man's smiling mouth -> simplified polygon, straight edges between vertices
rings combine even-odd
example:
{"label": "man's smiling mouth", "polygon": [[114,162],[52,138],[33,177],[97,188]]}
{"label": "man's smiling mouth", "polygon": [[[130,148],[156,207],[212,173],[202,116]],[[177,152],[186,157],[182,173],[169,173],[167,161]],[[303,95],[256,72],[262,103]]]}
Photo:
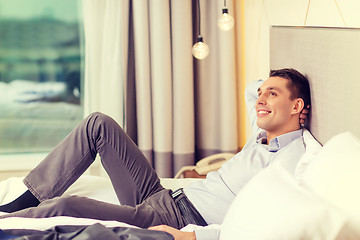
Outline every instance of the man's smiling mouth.
{"label": "man's smiling mouth", "polygon": [[264,116],[269,114],[270,112],[271,114],[271,111],[265,110],[258,110],[257,113],[258,116]]}

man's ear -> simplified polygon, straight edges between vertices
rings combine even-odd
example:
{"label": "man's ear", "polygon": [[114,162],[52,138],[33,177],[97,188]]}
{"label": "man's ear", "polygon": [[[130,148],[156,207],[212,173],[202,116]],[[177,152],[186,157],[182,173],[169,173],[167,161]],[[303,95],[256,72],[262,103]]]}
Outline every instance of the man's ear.
{"label": "man's ear", "polygon": [[298,98],[294,100],[294,103],[292,111],[293,114],[298,114],[298,113],[300,114],[304,107],[304,102],[302,98]]}

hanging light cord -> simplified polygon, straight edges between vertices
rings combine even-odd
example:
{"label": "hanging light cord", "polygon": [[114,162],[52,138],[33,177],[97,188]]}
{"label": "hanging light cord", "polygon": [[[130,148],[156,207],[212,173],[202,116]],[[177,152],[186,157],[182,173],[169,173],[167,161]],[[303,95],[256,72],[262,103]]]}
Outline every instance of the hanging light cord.
{"label": "hanging light cord", "polygon": [[201,24],[200,9],[200,5],[199,1],[201,0],[197,0],[197,11],[198,15],[197,13],[198,27],[198,37],[201,36]]}
{"label": "hanging light cord", "polygon": [[[348,26],[347,25],[344,18],[339,6],[337,0],[334,0],[335,3],[339,13],[341,17],[342,21],[344,25],[344,26]],[[305,27],[307,21],[309,9],[311,0],[309,0],[308,3],[306,14],[304,24]]]}
{"label": "hanging light cord", "polygon": [[224,8],[226,8],[226,0],[224,0]]}
{"label": "hanging light cord", "polygon": [[306,14],[304,22],[304,26],[306,26],[306,24],[308,16],[309,9],[311,0],[309,0],[308,3]]}
{"label": "hanging light cord", "polygon": [[337,8],[342,19],[344,25],[347,26],[347,25],[341,11],[339,6],[336,0],[334,0]]}

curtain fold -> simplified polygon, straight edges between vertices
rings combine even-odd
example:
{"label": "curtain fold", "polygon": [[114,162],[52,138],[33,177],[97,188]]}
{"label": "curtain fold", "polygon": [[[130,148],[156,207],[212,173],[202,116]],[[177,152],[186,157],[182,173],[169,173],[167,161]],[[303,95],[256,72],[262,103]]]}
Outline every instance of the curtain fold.
{"label": "curtain fold", "polygon": [[172,49],[173,93],[173,152],[174,174],[183,166],[188,165],[193,165],[195,161],[195,115],[194,86],[194,78],[193,57],[191,52],[193,35],[192,2],[188,0],[183,1],[173,0],[171,2],[171,23]]}
{"label": "curtain fold", "polygon": [[127,73],[126,69],[127,63],[128,35],[129,1],[103,0],[83,0],[84,20],[85,42],[85,69],[84,92],[84,111],[85,115],[95,111],[100,111],[112,116],[122,127],[124,123],[124,95],[126,87],[126,81]]}
{"label": "curtain fold", "polygon": [[[235,41],[234,30],[226,32],[220,30],[217,26],[217,20],[221,13],[223,6],[221,1],[212,1],[200,0],[201,14],[201,33],[210,48],[209,56],[205,59],[200,61],[196,61],[196,89],[195,93],[196,97],[196,130],[197,158],[202,158],[211,154],[222,152],[236,152],[238,148],[237,139],[237,103],[236,80],[235,57]],[[232,1],[227,1],[227,5],[231,14],[232,10]]]}
{"label": "curtain fold", "polygon": [[[145,1],[141,0],[83,0],[84,10],[86,52],[85,87],[85,102],[86,112],[103,111],[111,116],[125,127],[136,123],[136,136],[134,140],[161,177],[172,177],[182,166],[194,164],[198,159],[214,153],[223,152],[237,152],[238,127],[235,40],[234,30],[227,32],[223,32],[217,28],[217,19],[220,15],[223,5],[218,1],[200,0],[201,12],[201,33],[210,48],[210,55],[205,60],[195,60],[191,53],[191,48],[197,36],[195,0],[172,0],[168,1],[158,0]],[[231,12],[233,1],[227,1],[228,8]]]}
{"label": "curtain fold", "polygon": [[172,176],[172,157],[173,139],[172,124],[173,120],[172,103],[172,79],[171,56],[171,45],[169,1],[157,0],[150,0],[149,5],[150,43],[151,77],[152,104],[153,132],[154,166],[161,176]]}
{"label": "curtain fold", "polygon": [[152,155],[153,151],[153,134],[152,105],[151,82],[150,48],[150,37],[149,14],[149,2],[141,0],[133,0],[133,16],[134,47],[135,69],[136,99],[137,134],[137,144],[152,165],[153,159]]}

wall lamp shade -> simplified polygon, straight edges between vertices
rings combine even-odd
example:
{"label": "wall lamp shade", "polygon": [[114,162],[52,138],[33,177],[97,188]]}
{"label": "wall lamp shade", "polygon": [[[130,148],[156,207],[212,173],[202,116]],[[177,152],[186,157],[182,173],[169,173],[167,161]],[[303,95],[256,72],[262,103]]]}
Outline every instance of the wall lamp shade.
{"label": "wall lamp shade", "polygon": [[223,8],[222,10],[222,14],[220,18],[218,20],[218,26],[221,30],[226,31],[228,31],[232,29],[234,25],[234,20],[232,16],[228,14],[228,10],[227,8]]}
{"label": "wall lamp shade", "polygon": [[203,42],[203,40],[201,36],[200,35],[197,39],[197,42],[193,45],[192,49],[192,53],[195,58],[199,59],[203,59],[207,57],[209,53],[209,48],[207,44]]}

